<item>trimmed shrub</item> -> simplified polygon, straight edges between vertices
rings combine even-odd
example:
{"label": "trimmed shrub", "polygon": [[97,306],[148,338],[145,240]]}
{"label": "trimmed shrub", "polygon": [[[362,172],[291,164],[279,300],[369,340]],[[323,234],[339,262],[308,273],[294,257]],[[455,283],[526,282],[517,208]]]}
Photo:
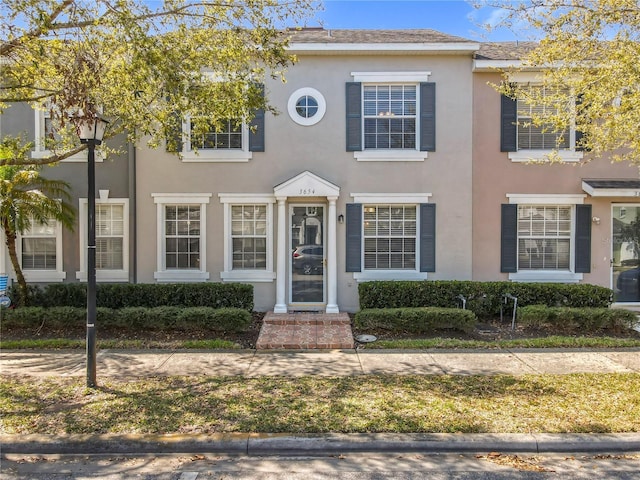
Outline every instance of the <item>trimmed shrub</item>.
{"label": "trimmed shrub", "polygon": [[182,310],[181,310],[177,318],[176,328],[183,330],[201,329],[220,332],[224,331],[233,332],[237,332],[246,331],[251,324],[252,320],[251,314],[245,310],[236,308],[226,308],[216,309],[209,307],[196,307]]}
{"label": "trimmed shrub", "polygon": [[428,307],[421,307],[417,308],[394,308],[368,309],[362,310],[355,315],[355,324],[358,328],[367,329],[379,329],[391,331],[400,331],[412,333],[429,333],[439,330],[459,330],[465,332],[472,331],[476,323],[476,315],[468,310],[452,308]]}
{"label": "trimmed shrub", "polygon": [[86,323],[86,309],[80,309],[72,307],[54,307],[50,308],[36,307],[22,307],[20,308],[3,310],[3,328],[19,328],[38,329],[41,325],[45,328],[68,328],[83,327]]}
{"label": "trimmed shrub", "polygon": [[532,305],[518,308],[517,316],[521,326],[569,332],[593,333],[602,330],[608,330],[619,331],[630,328],[638,321],[635,313],[628,310],[611,308],[580,308],[558,307],[548,307],[544,305]]}
{"label": "trimmed shrub", "polygon": [[611,304],[612,293],[611,289],[595,285],[581,284],[496,282],[459,281],[376,281],[359,283],[360,309],[381,308],[399,308],[432,306],[448,308],[461,306],[460,294],[466,299],[466,308],[472,311],[480,318],[491,318],[499,314],[504,294],[510,294],[518,298],[518,305],[526,305],[541,304],[549,306],[584,307],[607,307]]}
{"label": "trimmed shrub", "polygon": [[[248,284],[208,282],[204,283],[166,284],[97,284],[96,301],[98,307],[103,307],[117,309],[129,307],[141,307],[152,308],[158,306],[200,307],[225,308],[229,307],[246,309],[250,313],[253,309],[253,286]],[[86,283],[59,283],[47,285],[43,287],[30,287],[29,306],[51,307],[58,306],[67,306],[81,308],[86,307]]]}

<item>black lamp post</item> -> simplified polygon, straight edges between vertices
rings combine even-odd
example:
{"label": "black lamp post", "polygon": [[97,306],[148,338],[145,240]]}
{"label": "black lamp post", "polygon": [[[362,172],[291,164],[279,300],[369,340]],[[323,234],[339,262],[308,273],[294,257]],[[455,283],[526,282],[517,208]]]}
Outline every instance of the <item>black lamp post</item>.
{"label": "black lamp post", "polygon": [[96,377],[96,271],[96,247],[95,232],[96,228],[95,215],[95,147],[101,144],[108,122],[100,117],[96,116],[88,119],[80,119],[78,126],[78,134],[82,143],[87,144],[88,150],[88,231],[87,254],[87,317],[86,321],[87,333],[86,345],[87,361],[87,387],[93,388],[97,386]]}

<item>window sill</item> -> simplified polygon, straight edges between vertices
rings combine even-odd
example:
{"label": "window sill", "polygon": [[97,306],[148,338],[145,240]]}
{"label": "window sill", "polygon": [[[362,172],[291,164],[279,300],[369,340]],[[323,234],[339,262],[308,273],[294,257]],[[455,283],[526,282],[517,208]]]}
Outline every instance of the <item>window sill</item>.
{"label": "window sill", "polygon": [[27,282],[63,282],[66,278],[66,272],[60,271],[55,271],[37,270],[31,271],[27,270],[23,270],[23,274]]}
{"label": "window sill", "polygon": [[583,158],[583,152],[571,150],[562,150],[558,151],[548,150],[522,150],[515,152],[509,152],[508,156],[511,161],[515,163],[538,162],[549,162],[553,161],[572,162],[580,162]]}
{"label": "window sill", "polygon": [[154,278],[159,282],[202,282],[209,279],[209,273],[204,271],[194,270],[169,270],[165,271],[160,271],[154,272]]}
{"label": "window sill", "polygon": [[522,271],[509,274],[509,280],[516,282],[537,282],[560,283],[577,283],[583,280],[583,274],[564,271]]}
{"label": "window sill", "polygon": [[368,161],[372,162],[381,161],[396,162],[400,161],[413,162],[418,162],[425,161],[428,157],[428,152],[413,150],[366,150],[362,151],[358,151],[354,152],[354,158],[358,161]]}
{"label": "window sill", "polygon": [[382,280],[427,280],[427,272],[420,272],[413,270],[368,270],[370,271],[354,272],[353,277],[356,281],[360,282]]}
{"label": "window sill", "polygon": [[206,150],[202,149],[197,151],[188,151],[182,152],[181,157],[182,161],[186,163],[213,162],[211,163],[220,162],[247,162],[252,159],[252,152],[243,150]]}
{"label": "window sill", "polygon": [[225,271],[220,273],[221,279],[228,282],[272,282],[276,277],[275,273],[271,271],[247,270],[236,270],[232,271]]}
{"label": "window sill", "polygon": [[[101,282],[129,282],[129,275],[127,271],[121,270],[96,270],[96,281]],[[76,274],[76,279],[83,281],[87,281],[87,271],[77,271]]]}
{"label": "window sill", "polygon": [[[60,161],[60,163],[87,163],[87,151],[85,150],[77,153],[67,158]],[[47,150],[35,150],[31,152],[31,158],[36,159],[40,159],[49,157],[55,154],[53,151]],[[95,162],[103,162],[104,158],[103,154],[99,150],[95,152]]]}

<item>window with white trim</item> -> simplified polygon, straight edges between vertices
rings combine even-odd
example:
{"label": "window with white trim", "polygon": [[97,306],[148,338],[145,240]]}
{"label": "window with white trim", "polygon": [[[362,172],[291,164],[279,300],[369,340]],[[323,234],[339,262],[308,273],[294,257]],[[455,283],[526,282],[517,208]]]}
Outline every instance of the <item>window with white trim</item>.
{"label": "window with white trim", "polygon": [[572,215],[573,207],[566,205],[518,205],[518,270],[556,270],[569,271],[571,263]]}
{"label": "window with white trim", "polygon": [[158,269],[154,275],[158,281],[200,281],[208,279],[210,275],[206,271],[206,204],[209,203],[210,194],[152,194],[157,205],[158,231]]}
{"label": "window with white trim", "polygon": [[62,281],[67,275],[63,272],[62,251],[62,225],[54,219],[50,219],[44,224],[31,217],[30,221],[31,227],[19,236],[19,255],[22,271],[28,281],[45,281],[49,282]]}
{"label": "window with white trim", "polygon": [[[575,143],[575,137],[572,131],[557,132],[551,123],[536,125],[533,124],[534,117],[541,118],[547,118],[556,115],[558,111],[557,107],[541,104],[534,104],[520,97],[517,100],[517,124],[518,150],[538,150],[567,149],[572,148]],[[557,94],[557,92],[550,91],[550,87],[529,84],[527,87],[532,94],[533,98],[537,96],[545,97]],[[560,94],[566,95],[569,90],[563,89]],[[568,105],[567,108],[572,108],[572,105]]]}
{"label": "window with white trim", "polygon": [[363,231],[364,253],[364,270],[416,270],[417,214],[415,205],[363,205],[364,226]]}
{"label": "window with white trim", "polygon": [[417,85],[397,84],[385,85],[363,85],[363,95],[364,149],[416,149],[417,99]]}
{"label": "window with white trim", "polygon": [[240,194],[219,194],[220,200],[224,207],[224,269],[221,273],[221,278],[226,281],[272,281],[275,277],[273,269],[273,204],[275,200],[272,196],[266,195]]}
{"label": "window with white trim", "polygon": [[[129,281],[128,256],[129,229],[128,225],[129,199],[110,198],[108,199],[96,199],[95,215],[96,229],[96,280],[101,281]],[[86,272],[87,258],[86,245],[87,239],[85,222],[80,221],[80,228],[81,259],[80,270],[75,276],[81,280],[86,280],[87,276]],[[79,219],[85,219],[87,214],[87,199],[80,199]]]}
{"label": "window with white trim", "polygon": [[[35,129],[34,148],[31,153],[32,158],[44,158],[53,155],[54,151],[50,148],[54,142],[60,140],[60,136],[56,130],[51,114],[50,108],[44,107],[34,109],[35,115]],[[87,152],[84,150],[60,161],[70,163],[87,161]],[[102,162],[104,158],[103,152],[99,148],[96,152],[95,159],[96,162]]]}
{"label": "window with white trim", "polygon": [[211,126],[203,131],[198,130],[191,118],[187,117],[183,122],[183,141],[182,160],[188,162],[194,162],[201,161],[205,162],[214,161],[228,162],[239,161],[248,161],[252,156],[249,146],[249,130],[247,125],[239,121],[230,119],[222,121],[218,126]]}

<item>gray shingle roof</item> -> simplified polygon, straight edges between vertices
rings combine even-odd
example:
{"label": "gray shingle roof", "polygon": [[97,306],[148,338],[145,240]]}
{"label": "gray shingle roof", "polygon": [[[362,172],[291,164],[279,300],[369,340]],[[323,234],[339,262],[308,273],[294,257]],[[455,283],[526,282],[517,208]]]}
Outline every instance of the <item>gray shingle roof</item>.
{"label": "gray shingle roof", "polygon": [[523,58],[523,56],[537,46],[537,42],[489,42],[480,44],[480,50],[475,55],[475,59],[480,60],[517,60]]}
{"label": "gray shingle roof", "polygon": [[446,34],[435,30],[427,29],[403,30],[385,30],[325,29],[319,28],[288,29],[286,33],[291,35],[290,43],[324,43],[347,44],[368,43],[372,44],[385,43],[478,43],[465,38]]}

